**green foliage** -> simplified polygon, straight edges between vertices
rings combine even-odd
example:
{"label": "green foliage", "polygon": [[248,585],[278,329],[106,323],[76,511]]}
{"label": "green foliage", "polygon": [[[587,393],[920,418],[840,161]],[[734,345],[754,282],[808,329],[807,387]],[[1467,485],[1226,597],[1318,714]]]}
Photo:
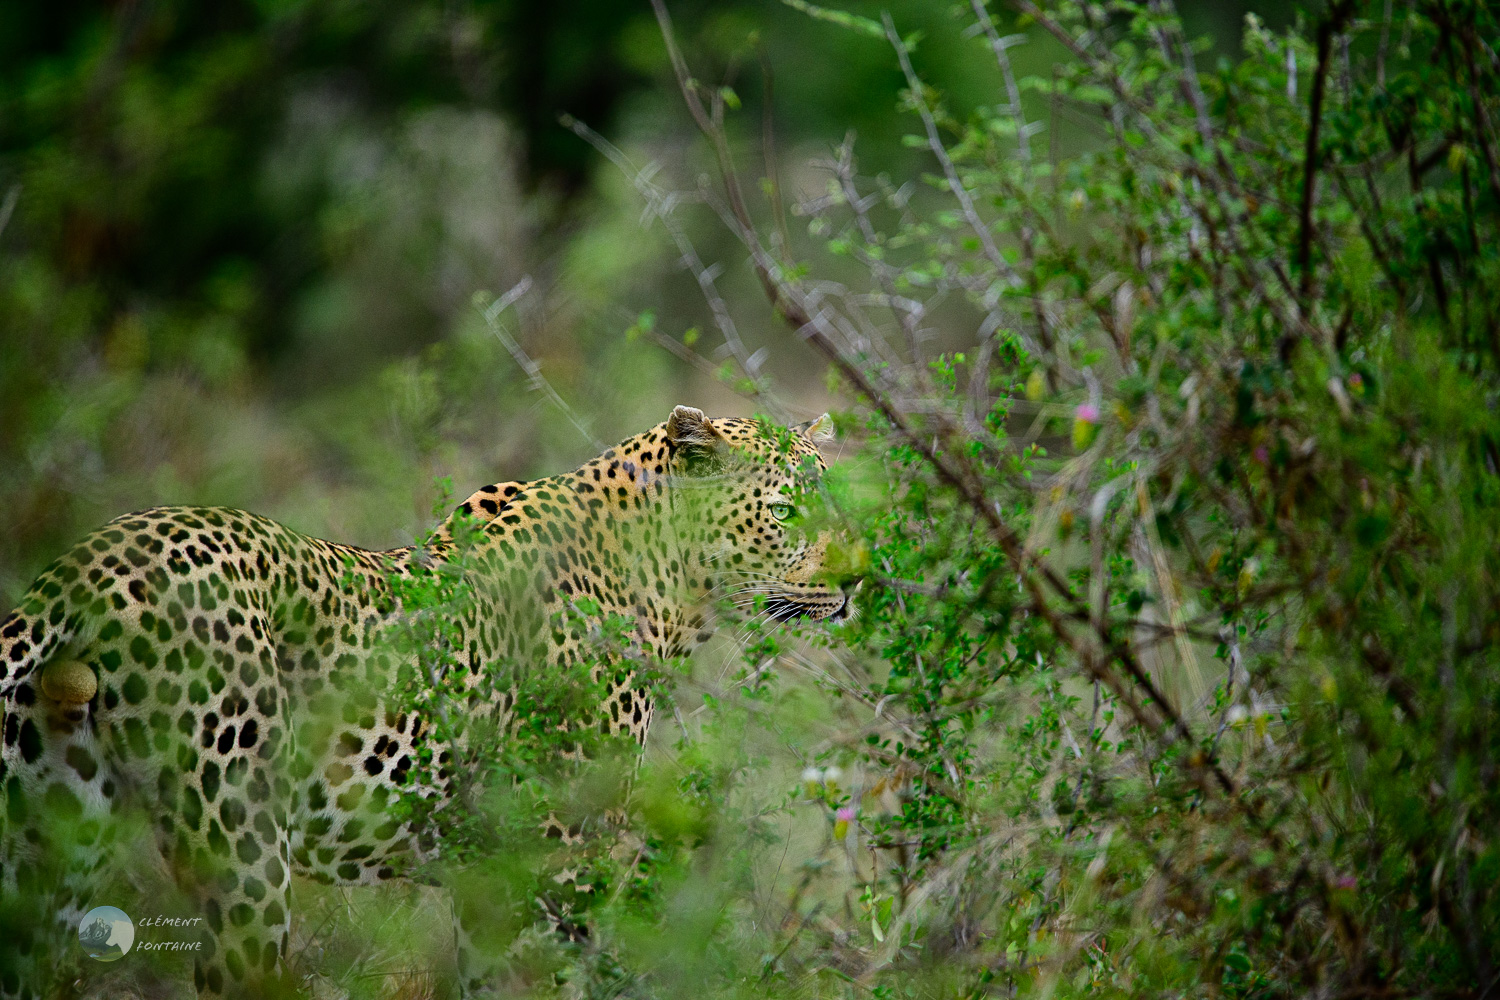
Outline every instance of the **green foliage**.
{"label": "green foliage", "polygon": [[[763,237],[750,207],[732,218],[778,311],[820,350],[857,406],[840,427],[862,450],[798,505],[801,519],[842,530],[834,570],[865,566],[859,616],[830,642],[812,630],[786,642],[747,628],[735,689],[704,699],[705,723],[685,728],[678,761],[726,797],[726,822],[690,853],[701,864],[744,851],[714,890],[741,923],[703,928],[673,956],[717,947],[715,991],[736,994],[759,958],[758,996],[1134,995],[1481,994],[1494,982],[1500,903],[1495,890],[1497,619],[1497,325],[1493,310],[1500,175],[1493,172],[1500,80],[1482,42],[1498,25],[1475,5],[1415,5],[1386,22],[1378,6],[1333,5],[1286,34],[1248,18],[1242,56],[1205,68],[1168,5],[1020,5],[1024,22],[1069,50],[1048,79],[1015,77],[1004,40],[977,6],[978,57],[997,58],[1008,99],[959,111],[922,83],[896,27],[882,29],[909,80],[902,107],[918,124],[907,144],[933,156],[925,193],[860,176],[850,143],[836,151],[826,197],[802,205],[812,244]],[[961,295],[979,337],[938,353],[919,334],[928,306]],[[1062,108],[1098,122],[1094,139],[1067,155],[1034,139]],[[674,981],[623,933],[603,940],[664,994]],[[754,733],[806,757],[800,783]],[[698,763],[705,753],[735,756],[744,778]],[[807,7],[811,15],[872,35],[871,23]]]}
{"label": "green foliage", "polygon": [[[593,632],[599,659],[551,674],[516,665],[475,680],[445,638],[474,597],[463,522],[447,560],[391,579],[390,649],[411,671],[372,681],[436,722],[423,777],[460,790],[441,815],[417,794],[395,807],[432,824],[440,879],[480,923],[513,995],[694,997],[1485,996],[1500,975],[1499,606],[1500,404],[1500,91],[1494,11],[1474,2],[1312,6],[1288,29],[1248,16],[1237,51],[1198,42],[1169,3],[1014,3],[1015,25],[992,23],[983,3],[890,19],[787,0],[806,20],[797,33],[759,36],[799,109],[836,74],[851,88],[904,79],[895,107],[816,105],[834,149],[811,176],[759,154],[758,89],[697,68],[682,91],[709,106],[707,147],[661,171],[616,158],[705,303],[614,301],[619,349],[601,369],[662,347],[779,417],[810,404],[775,389],[816,366],[846,402],[833,471],[796,501],[791,527],[825,539],[827,575],[859,589],[854,619],[835,626],[766,623],[762,607],[721,609],[725,639],[686,665],[650,665],[658,731],[639,766],[585,723],[602,675],[628,658],[625,621],[597,621],[583,602],[555,628]],[[11,395],[86,442],[107,440],[163,349],[214,385],[241,385],[248,334],[213,341],[192,318],[144,329],[106,301],[111,288],[63,279],[62,241],[4,262],[8,322],[38,344],[60,329],[107,330],[94,402],[72,410],[7,367]],[[501,396],[482,373],[504,360],[461,332],[431,354],[387,367],[376,388],[318,412],[389,412],[413,458],[380,468],[423,471],[457,431],[447,401]],[[602,224],[570,244],[591,295],[639,266],[645,240]],[[317,220],[321,244],[355,262],[370,232],[404,245],[360,191]],[[229,265],[192,279],[212,317],[258,315],[261,279]],[[369,992],[359,956],[400,954],[399,942],[344,929],[323,973],[348,994]],[[740,267],[744,257],[801,343],[767,359],[741,338],[767,315]],[[538,919],[569,867],[586,890],[565,901],[593,930],[586,944],[561,944]],[[665,73],[666,48],[636,24],[618,43],[631,64]],[[716,61],[737,23],[729,14],[694,35],[691,59]],[[591,831],[584,845],[560,850],[538,832],[549,813]],[[729,226],[716,242],[685,221],[705,201]],[[385,458],[385,439],[355,430],[338,447]],[[760,201],[744,197],[737,171],[765,162]],[[490,710],[498,690],[516,691],[526,713],[504,719]],[[253,46],[225,54],[219,74],[253,64]],[[49,184],[88,171],[49,159]],[[795,58],[822,43],[849,59]],[[225,138],[194,155],[235,159]],[[182,121],[202,121],[202,102],[181,101]],[[693,239],[734,266],[704,264]],[[712,156],[719,186],[696,180]]]}

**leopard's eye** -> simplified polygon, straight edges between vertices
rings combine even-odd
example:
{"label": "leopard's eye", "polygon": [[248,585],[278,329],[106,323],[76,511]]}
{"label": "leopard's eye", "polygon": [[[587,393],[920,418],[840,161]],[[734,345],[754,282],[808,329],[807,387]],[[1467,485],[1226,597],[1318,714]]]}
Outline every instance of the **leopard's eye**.
{"label": "leopard's eye", "polygon": [[794,507],[790,504],[782,502],[777,502],[769,505],[770,512],[777,521],[784,520],[791,516],[794,512]]}

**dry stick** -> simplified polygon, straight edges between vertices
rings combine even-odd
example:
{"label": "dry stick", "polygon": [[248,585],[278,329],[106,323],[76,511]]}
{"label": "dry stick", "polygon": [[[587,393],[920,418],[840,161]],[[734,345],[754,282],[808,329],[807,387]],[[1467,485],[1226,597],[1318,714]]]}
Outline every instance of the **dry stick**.
{"label": "dry stick", "polygon": [[[1134,113],[1141,132],[1168,145],[1150,118],[1153,109],[1132,94],[1119,74],[1081,44],[1057,21],[1046,14],[1031,0],[1009,0],[1016,10],[1030,17],[1058,40],[1098,78],[1107,84],[1120,104]],[[1226,192],[1241,198],[1250,194],[1229,170],[1223,177],[1206,170],[1189,157],[1180,165],[1180,169],[1197,177],[1217,194]],[[1288,296],[1295,297],[1292,283],[1278,260],[1271,259],[1264,262]],[[1276,310],[1278,320],[1288,329],[1309,326],[1307,319],[1302,316],[1286,316],[1269,296],[1265,299]],[[1242,270],[1241,279],[1248,287],[1264,295],[1261,282]],[[1230,242],[1230,250],[1242,258],[1246,257],[1235,236],[1232,231],[1225,233]],[[1227,170],[1227,164],[1219,157],[1220,169]],[[1260,262],[1259,255],[1248,258]]]}
{"label": "dry stick", "polygon": [[[1086,49],[1056,20],[1049,17],[1029,0],[1011,0],[1018,10],[1030,17],[1061,42],[1096,76],[1107,83],[1119,104],[1134,113],[1142,130],[1156,138],[1162,138],[1149,117],[1151,110],[1132,94],[1118,74]],[[1204,183],[1215,194],[1228,193],[1242,197],[1248,194],[1221,152],[1216,149],[1215,161],[1223,176],[1216,175],[1191,158],[1181,164],[1181,169]],[[1259,278],[1242,266],[1238,269],[1241,282],[1249,289],[1263,298],[1276,313],[1283,326],[1289,330],[1306,323],[1300,316],[1286,316],[1273,298],[1266,294]],[[1266,265],[1288,296],[1293,296],[1292,285],[1279,263],[1271,258]],[[1210,232],[1211,245],[1217,247],[1217,234],[1210,215],[1205,209],[1194,206],[1193,210]],[[1230,249],[1240,261],[1248,257],[1238,243],[1238,238],[1231,228],[1223,235],[1230,241]],[[1208,136],[1212,145],[1212,128],[1210,120]],[[1199,118],[1200,136],[1205,121]],[[1192,204],[1184,195],[1185,203]]]}
{"label": "dry stick", "polygon": [[1125,104],[1141,118],[1144,129],[1157,139],[1161,138],[1148,117],[1150,109],[1131,93],[1120,76],[1080,43],[1054,19],[1048,16],[1031,0],[1011,0],[1012,5],[1020,12],[1030,17],[1056,38],[1060,42],[1093,73],[1106,81],[1118,99]]}
{"label": "dry stick", "polygon": [[[1112,82],[1119,97],[1140,115],[1145,115],[1145,112],[1124,88],[1120,78],[1081,47],[1055,22],[1040,15],[1040,10],[1027,0],[1020,0],[1018,5],[1024,10],[1035,15],[1040,22],[1057,36],[1098,74]],[[1283,846],[1283,842],[1273,829],[1266,829],[1260,818],[1259,810],[1248,802],[1238,801],[1252,823],[1262,830],[1262,834],[1277,847]],[[1288,292],[1292,291],[1289,280],[1280,267],[1271,267],[1281,285]],[[1250,288],[1260,288],[1260,282],[1241,268],[1241,276]],[[1206,178],[1213,187],[1220,187],[1220,178],[1210,176]],[[1212,765],[1217,776],[1223,784],[1227,784],[1217,765]],[[1238,245],[1238,237],[1232,232],[1228,233],[1230,243]],[[1143,120],[1143,125],[1148,132],[1154,132],[1150,120]],[[1231,176],[1227,178],[1233,186],[1238,186]],[[1130,707],[1136,710],[1136,705]]]}
{"label": "dry stick", "polygon": [[[717,380],[719,376],[719,369],[713,362],[690,347],[659,330],[653,329],[647,332],[656,344],[676,356],[710,378]],[[740,395],[753,399],[755,394],[741,392],[734,386],[728,387]]]}
{"label": "dry stick", "polygon": [[941,138],[935,119],[923,93],[922,85],[913,68],[904,42],[896,32],[889,14],[882,14],[888,39],[896,53],[900,67],[906,79],[913,103],[924,126],[929,147],[942,169],[948,188],[958,203],[968,224],[980,241],[984,256],[1012,287],[1019,287],[1024,283],[1010,263],[1003,258],[988,226],[978,214],[971,196],[962,182]]}
{"label": "dry stick", "polygon": [[1017,129],[1017,151],[1022,161],[1030,165],[1032,158],[1029,141],[1031,132],[1030,127],[1026,122],[1019,89],[1007,51],[1012,42],[1011,38],[1019,37],[1024,39],[1025,35],[1002,38],[995,27],[993,19],[988,12],[985,0],[970,0],[978,23],[986,34],[1006,86],[1009,103],[1009,113],[1015,121]]}
{"label": "dry stick", "polygon": [[785,409],[760,383],[758,364],[741,339],[729,308],[716,286],[717,272],[704,265],[685,229],[671,215],[681,196],[664,192],[654,184],[643,170],[638,170],[620,150],[586,125],[566,114],[560,122],[605,156],[630,178],[638,193],[646,199],[651,216],[660,219],[679,252],[681,261],[692,273],[710,309],[725,344],[750,382],[752,394],[775,414]]}
{"label": "dry stick", "polygon": [[[956,491],[982,519],[1009,560],[1019,568],[1037,573],[1069,607],[1069,617],[1085,622],[1090,620],[1087,606],[1074,597],[1064,581],[1028,549],[963,473],[953,468],[932,440],[915,432],[899,410],[867,380],[862,370],[844,358],[835,345],[802,312],[786,287],[775,288],[776,309],[830,360],[934,469],[940,479]],[[1174,739],[1191,740],[1191,731],[1172,705],[1158,691],[1126,645],[1121,643],[1107,626],[1097,631],[1100,641],[1165,718],[1165,724],[1153,717],[1108,667],[1095,661],[1091,650],[1084,650],[1046,599],[1033,573],[1023,572],[1023,578],[1035,608],[1061,642],[1082,661],[1092,678],[1104,681],[1144,727],[1160,740],[1164,729],[1171,729]],[[1216,762],[1205,762],[1222,789],[1232,794],[1237,789]]]}
{"label": "dry stick", "polygon": [[757,51],[762,70],[763,95],[762,143],[769,187],[768,195],[777,231],[782,243],[781,252],[784,256],[790,254],[791,242],[782,196],[774,129],[774,78],[771,63],[764,46],[758,44]]}
{"label": "dry stick", "polygon": [[[1196,122],[1200,137],[1206,149],[1214,150],[1213,130],[1205,98],[1200,86],[1190,46],[1175,26],[1171,30],[1171,40],[1166,29],[1157,28],[1153,29],[1166,61],[1171,64],[1171,41],[1175,39],[1181,58],[1183,71],[1182,86],[1190,102],[1194,107]],[[1178,16],[1171,0],[1153,0],[1151,7],[1160,15]]]}
{"label": "dry stick", "polygon": [[[660,346],[714,381],[720,381],[720,367],[691,347],[654,328],[642,332]],[[744,398],[755,400],[757,396],[752,382],[752,391],[746,391],[735,385],[725,386],[732,392]],[[633,321],[626,310],[620,309],[626,323]]]}
{"label": "dry stick", "polygon": [[923,93],[922,85],[911,64],[907,47],[896,31],[890,15],[883,12],[882,19],[888,40],[895,51],[915,107],[923,123],[930,149],[941,167],[948,187],[961,209],[966,221],[979,240],[985,257],[1009,286],[1015,289],[1026,289],[1032,300],[1041,351],[1032,350],[1053,361],[1054,338],[1047,322],[1045,309],[1036,287],[1025,288],[1028,284],[1003,257],[988,226],[979,215],[971,196],[962,182],[941,138],[935,119]]}
{"label": "dry stick", "polygon": [[[770,275],[780,273],[780,266],[766,254],[758,239],[748,239],[756,234],[741,189],[721,120],[707,111],[702,104],[698,88],[676,43],[670,16],[662,0],[652,0],[653,9],[683,98],[698,127],[713,144],[719,164],[720,173],[729,201],[734,230],[744,229],[741,239],[752,252],[754,269],[772,303],[777,302],[776,285]],[[563,122],[592,144],[636,180],[637,189],[650,198],[655,189],[647,181],[644,188],[639,174],[620,151],[585,126],[568,117]],[[703,266],[680,227],[665,216],[660,216],[679,246],[686,246],[696,273]],[[735,328],[721,297],[715,293],[715,318],[726,335]],[[755,369],[750,363],[755,360],[736,353],[752,378]],[[769,393],[762,392],[757,395],[773,405],[773,412],[778,409]],[[718,306],[724,306],[721,317]],[[736,332],[733,343],[739,343]]]}
{"label": "dry stick", "polygon": [[532,288],[532,280],[528,274],[507,292],[486,308],[479,311],[490,331],[506,348],[518,365],[527,376],[533,389],[543,394],[566,416],[588,443],[598,451],[603,451],[607,446],[594,436],[586,424],[561,397],[542,374],[540,366],[525,351],[500,321],[500,317],[506,308],[518,302]]}
{"label": "dry stick", "polygon": [[[827,281],[814,282],[808,298],[808,309],[826,299],[834,299],[843,304],[845,310],[831,312],[846,340],[855,353],[869,353],[875,355],[879,363],[889,366],[898,355],[887,353],[885,340],[876,325],[868,319],[862,307],[866,304],[883,305],[896,314],[898,305],[910,312],[920,313],[922,304],[897,296],[893,299],[884,295],[853,293],[838,283]],[[709,201],[723,219],[732,220],[729,227],[732,232],[738,228],[738,222],[718,198],[710,197]],[[853,254],[863,263],[870,264],[874,259],[856,247]]]}
{"label": "dry stick", "polygon": [[[885,345],[881,337],[865,337],[843,314],[820,304],[825,298],[832,297],[849,302],[843,287],[833,282],[817,282],[807,294],[798,290],[800,314],[804,316],[813,316],[812,320],[826,336],[829,332],[824,326],[831,324],[849,343],[853,352],[858,353],[865,345],[876,351]],[[750,252],[752,267],[774,307],[776,300],[776,290],[781,284],[781,267],[766,251],[753,227],[746,229],[738,215],[709,189],[701,191],[703,199],[716,213],[727,229],[738,237]],[[901,390],[886,377],[883,366],[877,368],[876,378],[893,391]],[[725,185],[738,184],[732,177]]]}
{"label": "dry stick", "polygon": [[1393,0],[1385,0],[1383,17],[1377,53],[1376,68],[1376,81],[1377,89],[1384,91],[1386,79],[1386,60],[1390,34],[1390,29],[1393,10]]}
{"label": "dry stick", "polygon": [[[733,161],[726,134],[722,126],[722,115],[718,113],[711,116],[704,108],[698,93],[698,85],[688,72],[688,68],[672,34],[670,17],[663,0],[652,0],[652,5],[661,31],[667,45],[670,61],[691,113],[700,129],[713,143],[721,175],[734,176]],[[726,187],[735,215],[748,220],[749,216],[738,182]]]}
{"label": "dry stick", "polygon": [[[1194,107],[1198,132],[1205,147],[1214,153],[1214,161],[1223,175],[1222,179],[1238,194],[1246,194],[1244,187],[1222,151],[1217,148],[1212,122],[1197,74],[1191,48],[1175,26],[1172,31],[1181,54],[1184,89]],[[1292,294],[1291,283],[1277,262],[1269,261],[1270,268],[1288,294]],[[1192,167],[1194,175],[1216,189],[1220,189],[1219,178]],[[1181,20],[1171,0],[1158,0],[1157,9],[1171,14]],[[1170,64],[1170,48],[1164,32],[1157,31],[1157,35],[1164,54]],[[1305,315],[1306,310],[1299,307],[1298,324],[1282,323],[1288,329],[1309,325]],[[1193,209],[1198,218],[1208,224],[1207,213],[1199,209]],[[1192,205],[1184,192],[1184,204]]]}
{"label": "dry stick", "polygon": [[[1033,162],[1030,141],[1032,126],[1026,121],[1019,88],[1007,50],[1018,39],[1025,41],[1025,35],[1000,37],[986,6],[986,0],[971,0],[971,5],[979,25],[986,35],[1006,86],[1010,114],[1015,122],[1017,130],[1017,152],[1019,158],[1028,170]],[[1033,306],[1038,318],[1038,324],[1044,344],[1050,349],[1050,335],[1046,330],[1044,305],[1037,291],[1034,274],[1035,246],[1035,232],[1031,224],[1023,222],[1020,231],[1020,239],[1025,262],[1032,277],[1030,288]],[[1049,133],[1049,153],[1055,170],[1055,140],[1056,130],[1054,126]],[[1049,385],[1054,381],[1050,363],[1044,368]],[[1053,194],[1055,203],[1057,190],[1057,177],[1053,174]],[[986,336],[983,347],[989,348],[992,342]]]}
{"label": "dry stick", "polygon": [[[879,240],[868,215],[869,202],[860,196],[855,182],[853,156],[853,131],[846,135],[844,144],[839,148],[834,168],[846,201],[855,215],[856,223],[866,246],[874,246]],[[901,300],[892,277],[893,267],[885,261],[865,254],[866,262],[875,275],[878,283],[887,296],[889,308],[902,327],[912,359],[917,365],[923,365],[924,361],[917,335],[917,310],[900,307]]]}
{"label": "dry stick", "polygon": [[[1313,224],[1313,208],[1318,165],[1318,145],[1329,58],[1333,36],[1353,10],[1352,0],[1335,4],[1328,17],[1320,23],[1317,36],[1317,61],[1314,75],[1304,156],[1304,177],[1301,201],[1298,264],[1301,271],[1298,298],[1300,310],[1305,317],[1310,310],[1309,297],[1312,285],[1311,251]],[[1283,339],[1283,356],[1296,341],[1288,341],[1289,332]]]}

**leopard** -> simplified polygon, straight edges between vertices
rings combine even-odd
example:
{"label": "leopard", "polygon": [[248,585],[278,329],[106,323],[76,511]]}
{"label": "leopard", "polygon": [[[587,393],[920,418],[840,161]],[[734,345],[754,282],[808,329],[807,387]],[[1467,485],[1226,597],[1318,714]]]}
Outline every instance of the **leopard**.
{"label": "leopard", "polygon": [[[0,628],[1,788],[0,891],[38,902],[38,922],[0,931],[0,996],[41,996],[50,967],[66,965],[65,934],[99,900],[99,874],[116,848],[110,823],[125,814],[148,817],[156,864],[202,917],[201,942],[192,953],[192,985],[200,996],[262,996],[286,984],[294,875],[344,887],[405,880],[434,849],[430,834],[391,807],[416,781],[440,800],[452,787],[422,776],[435,719],[368,681],[372,670],[400,670],[402,655],[381,638],[402,613],[396,583],[462,561],[472,598],[449,625],[448,660],[476,679],[501,661],[555,671],[587,662],[592,622],[625,620],[632,654],[603,672],[600,698],[574,722],[642,748],[653,721],[654,697],[635,675],[640,663],[682,658],[714,635],[715,611],[727,599],[775,622],[841,620],[852,613],[853,589],[824,572],[829,533],[798,528],[797,503],[828,467],[819,447],[833,438],[829,416],[789,427],[678,405],[665,420],[562,475],[487,485],[472,494],[421,544],[380,552],[307,536],[268,518],[229,507],[161,506],[125,515],[102,526],[44,569]],[[512,688],[488,689],[489,711],[510,725],[529,710]],[[68,861],[59,872],[42,862],[61,835],[70,838]],[[563,839],[580,833],[551,816],[546,836]]]}

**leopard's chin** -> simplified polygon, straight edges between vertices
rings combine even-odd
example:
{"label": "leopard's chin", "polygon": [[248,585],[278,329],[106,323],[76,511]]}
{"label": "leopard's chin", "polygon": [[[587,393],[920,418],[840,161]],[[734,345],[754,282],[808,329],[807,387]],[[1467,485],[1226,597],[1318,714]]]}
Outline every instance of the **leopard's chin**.
{"label": "leopard's chin", "polygon": [[842,600],[838,607],[824,617],[832,623],[842,623],[851,619],[857,611],[853,601],[853,595],[847,593],[842,595]]}

